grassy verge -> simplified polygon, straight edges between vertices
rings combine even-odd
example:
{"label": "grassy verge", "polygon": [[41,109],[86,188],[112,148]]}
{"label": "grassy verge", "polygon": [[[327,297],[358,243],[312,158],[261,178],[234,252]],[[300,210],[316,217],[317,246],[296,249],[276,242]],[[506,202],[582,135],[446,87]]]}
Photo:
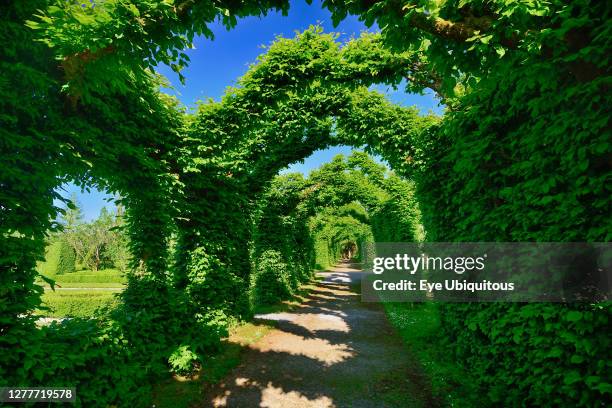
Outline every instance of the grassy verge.
{"label": "grassy verge", "polygon": [[42,297],[43,305],[50,308],[50,310],[42,310],[38,313],[50,317],[77,317],[88,318],[92,317],[97,309],[103,307],[113,307],[117,302],[115,295],[117,292],[111,291],[70,290],[72,291],[45,291]]}
{"label": "grassy verge", "polygon": [[176,376],[154,387],[154,406],[158,408],[186,408],[191,407],[201,402],[207,385],[216,383],[226,376],[228,372],[240,364],[242,353],[246,347],[256,342],[267,334],[273,328],[268,325],[249,322],[235,325],[230,331],[230,337],[224,341],[220,352],[208,358],[198,375],[193,378],[187,378]]}
{"label": "grassy verge", "polygon": [[[275,322],[240,322],[232,326],[229,337],[224,341],[220,352],[208,358],[198,375],[193,378],[187,378],[176,376],[164,382],[154,386],[153,398],[155,407],[160,408],[188,408],[202,403],[202,398],[209,385],[217,383],[223,379],[229,371],[238,366],[242,359],[242,354],[249,345],[258,341],[275,328]],[[317,278],[313,278],[312,282],[301,286],[296,292],[291,299],[273,305],[259,306],[255,308],[254,313],[261,314],[291,311],[303,302],[310,291],[316,287]]]}
{"label": "grassy verge", "polygon": [[454,362],[450,356],[447,348],[440,343],[440,337],[441,327],[437,305],[433,303],[410,304],[402,303],[385,303],[384,307],[390,323],[396,328],[412,353],[422,366],[424,372],[431,380],[432,391],[435,397],[453,407],[469,407],[480,406],[479,399],[480,391],[474,386],[475,382],[470,378],[470,373],[463,369]]}
{"label": "grassy verge", "polygon": [[305,301],[308,294],[316,287],[316,282],[321,278],[313,277],[311,282],[303,285],[292,295],[291,299],[285,300],[273,305],[260,305],[255,307],[254,312],[256,314],[262,314],[286,312],[291,311]]}

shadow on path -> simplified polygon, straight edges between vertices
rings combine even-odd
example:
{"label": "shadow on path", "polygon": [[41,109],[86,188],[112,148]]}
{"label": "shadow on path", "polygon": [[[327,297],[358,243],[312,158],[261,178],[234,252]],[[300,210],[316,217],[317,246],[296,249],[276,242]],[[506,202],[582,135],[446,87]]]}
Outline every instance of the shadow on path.
{"label": "shadow on path", "polygon": [[342,264],[320,274],[323,279],[306,297],[305,301],[293,311],[259,315],[255,318],[265,322],[273,321],[276,328],[245,351],[241,364],[229,373],[226,378],[206,391],[202,407],[244,407],[297,408],[308,407],[319,408],[342,407],[436,407],[431,397],[429,384],[387,320],[382,305],[360,302],[359,287],[361,273],[355,264]]}

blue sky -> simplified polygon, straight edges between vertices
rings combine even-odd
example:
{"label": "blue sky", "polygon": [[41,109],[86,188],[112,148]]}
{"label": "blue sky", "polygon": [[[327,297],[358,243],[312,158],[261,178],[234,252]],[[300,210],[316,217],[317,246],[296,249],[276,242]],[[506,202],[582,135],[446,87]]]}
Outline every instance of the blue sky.
{"label": "blue sky", "polygon": [[[320,0],[315,0],[310,6],[303,1],[292,1],[288,17],[274,11],[262,18],[250,17],[239,20],[235,28],[228,31],[219,23],[213,24],[211,28],[215,35],[214,41],[199,37],[194,40],[194,49],[186,50],[192,62],[182,71],[187,80],[185,85],[180,84],[177,75],[167,67],[162,66],[157,70],[169,79],[174,88],[166,91],[174,94],[189,108],[195,107],[197,101],[209,98],[219,100],[228,86],[235,85],[237,79],[247,71],[249,64],[254,63],[258,55],[266,51],[261,47],[268,45],[278,36],[293,37],[296,31],[301,31],[315,24],[321,25],[326,32],[340,32],[339,40],[344,41],[369,29],[354,17],[350,16],[334,29],[332,23],[330,13],[322,9]],[[422,95],[406,94],[402,87],[394,90],[386,86],[375,86],[374,89],[386,94],[391,101],[406,106],[416,105],[424,114],[430,110],[440,114],[442,110],[432,94]],[[73,192],[77,194],[77,199],[83,210],[85,220],[95,219],[103,206],[112,207],[104,200],[108,195],[95,189],[88,193],[82,193],[75,185],[66,185],[61,195],[70,196]],[[349,154],[352,148],[347,146],[338,146],[316,152],[302,163],[296,163],[284,171],[297,171],[307,174],[313,169],[328,161],[337,154]],[[373,27],[369,31],[377,29]]]}

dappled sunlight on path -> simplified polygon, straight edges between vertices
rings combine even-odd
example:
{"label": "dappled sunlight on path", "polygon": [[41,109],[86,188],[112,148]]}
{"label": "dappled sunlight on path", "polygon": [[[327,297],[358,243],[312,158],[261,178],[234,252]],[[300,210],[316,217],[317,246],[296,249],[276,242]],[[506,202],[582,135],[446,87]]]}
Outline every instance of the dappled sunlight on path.
{"label": "dappled sunlight on path", "polygon": [[256,315],[256,320],[273,324],[276,328],[257,342],[248,346],[242,362],[223,381],[207,390],[202,406],[226,407],[315,408],[348,407],[432,407],[428,392],[428,385],[415,367],[400,339],[390,326],[380,305],[360,302],[359,287],[361,271],[351,264],[342,264],[318,275],[323,279],[292,311]]}

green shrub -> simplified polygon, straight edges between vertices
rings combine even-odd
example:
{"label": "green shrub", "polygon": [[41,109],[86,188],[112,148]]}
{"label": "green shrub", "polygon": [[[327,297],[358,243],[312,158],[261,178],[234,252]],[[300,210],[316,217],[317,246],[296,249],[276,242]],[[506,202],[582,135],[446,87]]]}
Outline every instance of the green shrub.
{"label": "green shrub", "polygon": [[185,376],[193,374],[198,364],[198,355],[191,351],[188,345],[180,345],[170,356],[168,361],[171,371],[177,374]]}
{"label": "green shrub", "polygon": [[144,361],[136,359],[130,351],[130,345],[126,340],[119,326],[111,321],[103,320],[90,321],[78,319],[73,319],[59,323],[55,323],[32,332],[26,342],[19,369],[11,373],[11,384],[25,384],[29,386],[62,387],[76,387],[76,407],[98,407],[121,406],[146,407],[151,406],[150,402],[151,388],[149,384],[150,376]]}
{"label": "green shrub", "polygon": [[244,282],[242,278],[233,273],[232,268],[220,260],[216,253],[204,247],[198,247],[189,254],[186,270],[188,281],[185,291],[192,306],[206,311],[215,309],[238,312],[247,310],[247,297],[243,290]]}
{"label": "green shrub", "polygon": [[57,261],[56,274],[61,275],[75,272],[76,255],[74,251],[68,243],[62,238],[59,243],[59,252]]}
{"label": "green shrub", "polygon": [[253,289],[256,304],[262,305],[271,304],[290,298],[291,294],[291,287],[289,279],[287,265],[283,260],[280,252],[273,250],[267,250],[262,253],[258,259],[253,282]]}

